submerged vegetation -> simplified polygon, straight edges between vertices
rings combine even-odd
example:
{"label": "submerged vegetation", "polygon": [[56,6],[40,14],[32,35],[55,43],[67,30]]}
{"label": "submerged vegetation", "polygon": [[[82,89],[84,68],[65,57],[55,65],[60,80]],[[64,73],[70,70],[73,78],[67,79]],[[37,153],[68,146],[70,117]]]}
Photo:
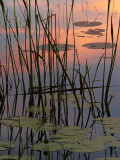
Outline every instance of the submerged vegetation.
{"label": "submerged vegetation", "polygon": [[[55,159],[62,160],[71,159],[71,160],[78,159],[92,160],[90,153],[105,151],[105,158],[96,158],[96,160],[119,159],[115,149],[120,146],[119,138],[117,137],[120,133],[120,129],[119,118],[111,117],[109,106],[114,95],[109,96],[109,92],[111,85],[111,81],[115,63],[118,41],[120,23],[118,29],[116,42],[114,42],[113,26],[112,17],[111,18],[111,35],[112,43],[108,42],[107,38],[108,34],[108,26],[111,0],[108,0],[108,8],[106,34],[106,41],[98,43],[87,43],[82,46],[91,49],[102,49],[104,52],[97,64],[93,77],[91,77],[91,71],[87,60],[85,66],[85,73],[81,68],[75,41],[74,27],[89,27],[101,25],[103,23],[97,21],[91,22],[85,21],[73,22],[73,16],[74,0],[72,0],[69,15],[67,9],[67,0],[66,3],[66,32],[65,43],[59,43],[60,25],[58,32],[57,25],[57,15],[51,12],[49,0],[47,0],[47,11],[46,18],[43,17],[40,11],[38,1],[34,0],[34,12],[32,9],[33,2],[22,0],[13,0],[13,22],[10,21],[8,9],[2,0],[0,2],[3,21],[4,21],[5,41],[5,53],[6,61],[4,66],[1,61],[0,68],[0,113],[1,119],[0,121],[2,133],[2,127],[6,128],[8,137],[8,141],[0,140],[0,159],[9,159],[34,160],[37,156],[37,159]],[[104,29],[90,29],[84,34],[103,35]],[[106,74],[106,69],[107,49],[111,48],[112,52],[110,57],[109,72]],[[94,85],[98,81],[100,81],[97,76],[99,73],[99,68],[102,62],[103,60],[102,83],[98,86]],[[73,29],[73,38],[74,44],[69,44],[69,30],[71,22]],[[20,10],[24,24],[22,31],[22,39],[21,36],[21,27],[19,23],[19,16],[17,10]],[[73,52],[73,62],[69,65],[69,52]],[[99,99],[96,97],[95,89],[100,89],[101,95]],[[101,132],[96,134],[95,135],[97,125],[100,125]],[[13,105],[9,104],[10,98],[14,96]],[[110,158],[106,154],[108,149],[110,149]],[[4,154],[3,150],[9,150],[8,155]],[[17,107],[17,101],[20,101],[19,107]],[[19,95],[23,100],[18,100]],[[16,151],[18,148],[18,155]]]}

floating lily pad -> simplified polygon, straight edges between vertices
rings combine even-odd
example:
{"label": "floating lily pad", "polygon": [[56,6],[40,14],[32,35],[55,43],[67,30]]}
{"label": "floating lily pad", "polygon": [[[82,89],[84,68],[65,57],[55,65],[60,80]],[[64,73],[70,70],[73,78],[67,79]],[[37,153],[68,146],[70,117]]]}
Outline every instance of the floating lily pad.
{"label": "floating lily pad", "polygon": [[[89,103],[85,102],[84,102],[82,107],[82,103],[81,101],[80,106],[81,110],[83,106],[83,109],[87,110],[88,108],[89,110],[91,105]],[[78,108],[78,106],[75,102],[73,105],[74,108]]]}
{"label": "floating lily pad", "polygon": [[51,136],[50,139],[51,137],[53,141],[61,143],[82,143],[82,142],[87,140],[88,139],[87,134],[91,132],[92,131],[88,128],[82,129],[80,129],[76,126],[68,126],[70,127],[65,127],[61,129],[60,128],[57,132],[57,134]]}
{"label": "floating lily pad", "polygon": [[[58,95],[57,94],[53,94],[54,98],[54,100],[58,100]],[[52,96],[49,94],[48,93],[46,97],[48,98],[46,99],[51,99]],[[60,96],[61,96],[61,95],[60,94]]]}
{"label": "floating lily pad", "polygon": [[[0,119],[1,124],[3,124],[9,126],[15,127],[19,127],[20,124],[20,128],[21,127],[28,127],[32,128],[35,124],[40,124],[43,122],[40,120],[35,118],[29,117],[11,117],[13,118],[8,118],[1,120]],[[19,122],[20,120],[20,123]]]}
{"label": "floating lily pad", "polygon": [[[68,130],[69,130],[68,132],[66,126],[65,128],[61,129],[62,132],[62,134],[58,134],[60,133],[61,133],[61,132],[57,131],[59,132],[55,135],[53,135],[49,138],[52,138],[52,140],[58,143],[63,143],[64,147],[64,149],[69,150],[71,152],[89,153],[96,152],[106,149],[105,148],[105,144],[112,145],[113,145],[112,142],[114,142],[114,144],[117,140],[117,142],[116,146],[118,143],[117,139],[113,136],[109,135],[103,135],[93,140],[88,140],[88,136],[87,138],[86,133],[89,133],[89,130],[82,129],[81,131],[83,131],[77,135],[76,133],[75,135],[75,131],[74,128],[70,127]],[[120,142],[119,143],[120,145]]]}
{"label": "floating lily pad", "polygon": [[87,135],[81,134],[83,135],[73,136],[63,135],[56,133],[58,134],[51,135],[50,139],[51,137],[53,141],[56,139],[74,139],[75,141],[79,141],[84,139],[88,139]]}
{"label": "floating lily pad", "polygon": [[[117,127],[110,129],[106,129],[106,133],[107,132],[109,133],[120,134],[120,128],[115,128]],[[120,127],[120,126],[119,125],[119,127]]]}
{"label": "floating lily pad", "polygon": [[14,118],[9,118],[1,120],[0,122],[5,125],[15,127],[19,127],[19,119],[20,121],[20,127],[27,127],[32,128],[35,133],[37,132],[35,131],[48,131],[57,130],[61,128],[60,126],[56,125],[53,123],[44,123],[40,120],[35,118],[27,117],[12,117]]}
{"label": "floating lily pad", "polygon": [[75,140],[74,139],[66,138],[61,138],[57,139],[53,139],[54,142],[61,143],[75,143]]}
{"label": "floating lily pad", "polygon": [[103,118],[95,118],[94,120],[98,123],[104,125],[105,128],[107,128],[106,131],[107,132],[109,133],[120,134],[120,118],[118,117],[105,117]]}
{"label": "floating lily pad", "polygon": [[118,157],[105,157],[103,158],[99,158],[95,160],[120,160],[120,158]]}
{"label": "floating lily pad", "polygon": [[58,129],[58,134],[64,135],[67,136],[78,136],[83,134],[83,135],[87,134],[91,132],[91,129],[90,128],[80,129],[74,129],[71,127],[65,127],[63,128],[59,130]]}
{"label": "floating lily pad", "polygon": [[20,158],[18,156],[6,155],[0,155],[0,160],[18,160]]}
{"label": "floating lily pad", "polygon": [[93,21],[95,22],[83,21],[78,21],[80,22],[75,22],[74,25],[80,27],[88,27],[99,26],[103,24],[101,22],[97,22]]}
{"label": "floating lily pad", "polygon": [[114,128],[119,128],[120,126],[119,122],[118,124],[114,122],[113,124],[104,124],[105,122],[103,124],[105,128],[116,129]]}
{"label": "floating lily pad", "polygon": [[80,31],[85,34],[94,35],[103,36],[103,33],[101,33],[106,31],[103,29],[90,29],[87,31]]}
{"label": "floating lily pad", "polygon": [[63,137],[63,139],[69,136],[65,136],[60,134],[54,134],[49,137],[53,139],[53,140],[56,139],[62,139]]}
{"label": "floating lily pad", "polygon": [[61,128],[62,127],[53,123],[47,123],[37,124],[39,123],[35,124],[36,125],[32,126],[32,128],[34,132],[39,131],[50,131],[57,130]]}
{"label": "floating lily pad", "polygon": [[56,134],[51,136],[50,139],[51,137],[53,141],[63,143],[81,143],[89,138],[88,137],[86,134],[81,134],[76,136],[72,135],[71,136],[69,135],[63,135],[59,134],[59,132]]}
{"label": "floating lily pad", "polygon": [[[96,42],[98,43],[87,43],[82,46],[90,49],[105,49],[105,43],[101,42]],[[106,48],[109,49],[116,46],[115,45],[114,43],[112,47],[112,43],[107,43]]]}
{"label": "floating lily pad", "polygon": [[[73,102],[75,102],[75,98],[74,94],[67,94],[67,100]],[[78,94],[76,95],[79,101],[82,101],[82,98],[80,94]],[[89,101],[90,99],[91,98],[87,95],[85,95],[85,99]],[[65,100],[66,99],[66,95],[61,95],[62,100]]]}
{"label": "floating lily pad", "polygon": [[[49,46],[50,47],[50,51],[53,51],[52,47],[47,44],[46,45],[42,46],[44,45],[40,45],[39,48],[41,51],[43,49],[47,51],[49,50]],[[66,50],[65,47],[66,45],[64,44],[56,44],[57,46],[58,51],[65,51]],[[67,50],[73,50],[74,49],[74,45],[68,44],[67,44]]]}
{"label": "floating lily pad", "polygon": [[21,157],[10,155],[0,155],[0,160],[20,160],[18,159],[23,160],[32,160],[30,159],[35,160],[35,157],[32,156],[32,159],[31,156],[24,156],[20,158]]}
{"label": "floating lily pad", "polygon": [[[26,107],[26,110],[29,112],[37,113],[41,114],[43,112],[43,108],[38,106],[32,106],[30,107]],[[48,112],[52,109],[51,108],[50,106],[44,106],[44,112]]]}
{"label": "floating lily pad", "polygon": [[10,148],[15,148],[17,145],[16,144],[9,141],[0,141],[0,151],[8,150]]}
{"label": "floating lily pad", "polygon": [[[51,138],[52,138],[53,141],[55,141],[55,142],[59,142],[59,143],[83,143],[83,141],[86,141],[88,138],[86,135],[81,135],[79,136],[79,135],[75,137],[75,136],[64,136],[62,137],[60,136],[60,134],[57,134],[57,136],[52,136]],[[56,137],[56,138],[55,138]],[[61,137],[61,138],[60,137]]]}
{"label": "floating lily pad", "polygon": [[113,141],[108,144],[109,147],[120,147],[120,141],[116,140]]}
{"label": "floating lily pad", "polygon": [[77,36],[78,37],[80,37],[84,38],[86,36],[78,35]]}
{"label": "floating lily pad", "polygon": [[68,132],[73,131],[79,128],[77,127],[79,126],[70,126],[66,127],[63,127],[63,128],[58,131],[60,132]]}
{"label": "floating lily pad", "polygon": [[[66,94],[61,94],[60,97],[62,101],[66,100],[66,95],[67,97],[67,101],[74,102],[76,101],[75,98],[74,94],[70,94],[64,95]],[[80,94],[76,94],[77,97],[79,102],[83,101],[82,100],[82,98]],[[90,96],[88,95],[84,95],[84,98],[88,101],[90,101]],[[54,94],[54,99],[57,100],[58,100],[58,98],[57,94]],[[47,95],[47,98],[51,99],[51,95]]]}
{"label": "floating lily pad", "polygon": [[110,125],[111,123],[111,125],[114,124],[120,124],[120,118],[118,117],[105,117],[103,118],[99,117],[101,118],[96,118],[93,120],[100,124],[106,125]]}
{"label": "floating lily pad", "polygon": [[109,144],[108,145],[112,143],[112,142],[116,142],[117,140],[115,137],[106,135],[102,135],[104,136],[101,136],[95,139],[90,141],[91,140],[84,140],[78,143],[81,143],[79,144],[65,143],[64,145],[64,149],[66,149],[70,151],[70,152],[74,152],[87,153],[97,152],[105,149],[105,144]]}
{"label": "floating lily pad", "polygon": [[[90,97],[87,95],[84,96],[85,99],[83,105],[83,109],[88,109],[92,107],[93,106],[89,103],[88,103],[90,101]],[[67,96],[67,100],[74,103],[73,106],[74,108],[78,108],[77,104],[74,102],[76,102],[74,94],[68,94]],[[82,98],[80,94],[78,94],[76,95],[80,104],[80,108],[82,105]],[[94,107],[99,108],[99,103],[94,103],[94,105],[93,103]],[[66,95],[61,95],[61,99],[64,100],[66,99]],[[87,102],[87,101],[88,101],[88,102]]]}
{"label": "floating lily pad", "polygon": [[105,148],[104,144],[95,145],[97,144],[93,145],[88,144],[90,145],[84,145],[86,146],[79,144],[73,144],[67,143],[69,144],[64,144],[64,149],[71,151],[69,152],[73,152],[88,153],[97,152],[105,149]]}
{"label": "floating lily pad", "polygon": [[87,140],[81,141],[83,142],[79,144],[81,145],[78,144],[77,146],[76,144],[72,145],[73,144],[69,145],[71,144],[67,145],[69,144],[63,145],[65,146],[65,150],[66,149],[73,152],[79,152],[83,153],[94,152],[100,151],[105,149],[105,144],[106,144],[110,145],[112,142],[116,142],[117,140],[114,136],[104,135],[102,136],[101,136],[95,139],[90,141],[91,140]]}
{"label": "floating lily pad", "polygon": [[99,137],[94,140],[93,139],[93,143],[100,144],[100,143],[105,144],[111,143],[112,141],[116,141],[117,140],[114,136],[108,135],[103,135]]}
{"label": "floating lily pad", "polygon": [[33,149],[36,150],[43,150],[47,152],[53,152],[58,151],[63,149],[63,145],[58,143],[51,143],[51,142],[47,144],[43,143],[38,143],[33,145]]}

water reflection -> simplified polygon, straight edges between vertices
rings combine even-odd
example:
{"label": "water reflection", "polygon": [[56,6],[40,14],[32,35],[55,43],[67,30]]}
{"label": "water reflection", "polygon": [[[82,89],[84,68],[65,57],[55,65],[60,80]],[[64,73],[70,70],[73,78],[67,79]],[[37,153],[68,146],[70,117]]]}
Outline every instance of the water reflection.
{"label": "water reflection", "polygon": [[[98,58],[98,54],[100,57],[103,53],[102,51],[100,55],[96,50],[92,51],[86,50],[82,48],[82,45],[87,43],[104,42],[105,42],[105,34],[101,37],[94,34],[90,35],[86,35],[86,33],[89,34],[92,30],[92,33],[101,29],[105,30],[106,28],[107,5],[108,1],[101,1],[101,2],[93,0],[92,2],[86,1],[82,0],[84,1],[76,1],[73,10],[73,21],[74,23],[78,21],[87,21],[96,23],[97,21],[103,24],[102,25],[102,26],[95,27],[85,28],[74,27],[74,31],[76,43],[76,47],[78,51],[80,61],[83,65],[85,63],[86,59],[89,59],[89,63],[95,63],[99,62],[94,60]],[[66,10],[66,5],[64,1],[57,2],[51,1],[50,2],[50,9],[53,11],[51,12],[57,15],[57,33],[59,33],[60,34],[58,38],[60,43],[64,44],[66,40]],[[111,1],[111,14],[109,15],[113,15],[114,33],[114,39],[116,39],[117,31],[119,20],[119,3],[117,0],[115,1]],[[38,3],[43,19],[45,19],[47,14],[47,3],[43,1],[39,2]],[[21,25],[25,26],[25,22],[23,19],[17,2],[16,3],[16,10],[18,15],[18,23],[19,21]],[[74,40],[73,35],[73,26],[72,21],[71,19],[71,24],[69,30],[69,44],[73,44]],[[9,16],[12,23],[12,18],[14,24],[14,19],[12,13],[13,2],[9,2],[6,4],[10,7]],[[24,41],[24,28],[23,30],[21,26],[19,32],[21,39],[21,41]],[[108,42],[111,42],[111,38],[110,31],[111,22],[109,20]],[[67,8],[68,15],[69,15],[71,6],[71,1],[68,1]],[[19,1],[19,3],[24,11],[26,10],[22,1]],[[33,1],[31,2],[32,8],[32,12],[36,12],[34,10],[35,5]],[[32,25],[34,30],[30,31],[34,34],[35,29],[34,27],[34,23]],[[70,64],[73,58],[71,55],[69,58]],[[2,62],[4,65],[5,58],[3,59],[2,57]],[[0,54],[5,55],[5,51],[4,51]],[[41,32],[41,37],[43,34],[41,30]],[[33,21],[34,21],[34,17],[32,16]],[[94,59],[91,57],[95,57]],[[119,47],[118,50],[119,52]]]}
{"label": "water reflection", "polygon": [[[85,1],[83,0],[72,5],[71,1],[58,1],[60,2],[52,1],[48,3],[44,1],[38,1],[38,6],[32,1],[17,1],[5,3],[9,7],[8,14],[3,17],[7,19],[6,30],[2,26],[4,41],[0,36],[0,40],[5,44],[5,49],[2,50],[0,55],[2,64],[5,68],[5,80],[2,85],[2,87],[7,86],[8,80],[13,81],[11,82],[13,96],[7,92],[11,90],[7,89],[3,92],[0,89],[0,101],[3,97],[2,93],[6,93],[5,112],[2,104],[1,136],[1,139],[7,139],[11,141],[17,142],[18,146],[14,149],[10,149],[8,153],[20,156],[24,155],[34,155],[40,159],[80,159],[91,160],[103,156],[119,156],[119,154],[112,144],[109,148],[108,144],[112,141],[107,139],[107,141],[101,143],[97,138],[103,134],[108,135],[103,124],[97,124],[94,119],[105,115],[112,116],[111,105],[111,100],[113,96],[108,96],[107,89],[103,89],[104,87],[103,81],[109,86],[108,74],[103,77],[104,70],[109,74],[110,61],[111,63],[111,73],[113,70],[115,53],[111,52],[114,50],[117,34],[119,20],[118,19],[119,8],[116,8],[120,5],[118,1],[111,1],[111,8],[107,36],[108,34],[107,53],[105,50],[106,32],[105,34],[107,15],[107,9],[108,1]],[[85,141],[85,144],[80,141],[75,141],[75,137],[79,136],[83,135],[90,141]],[[73,129],[62,132],[62,128],[57,128],[58,125],[62,126],[64,131],[69,125],[78,126],[76,131],[73,126]],[[56,141],[62,141],[61,144],[56,144],[56,148],[52,146],[55,139],[50,135],[59,136]],[[113,26],[114,35],[111,34],[111,14],[113,19]],[[114,76],[111,83],[116,84],[116,73],[112,72]],[[105,105],[103,105],[104,101],[100,96],[106,94],[107,96]],[[116,64],[119,70],[119,54],[117,54],[117,59]],[[83,133],[86,129],[90,130],[85,136]],[[35,143],[41,145],[36,149],[34,147]],[[100,149],[96,148],[98,142],[101,144]],[[73,144],[67,143],[73,139],[74,137]],[[60,146],[60,151],[53,150]],[[113,45],[111,42],[111,35],[114,40]],[[46,106],[49,106],[50,110],[46,111]],[[117,75],[119,79],[119,71],[117,70]],[[31,2],[31,9],[29,7],[29,2]],[[115,90],[110,88],[109,92]],[[96,63],[99,66],[96,70]],[[111,137],[115,138],[112,132]],[[110,60],[113,55],[113,61]],[[51,151],[56,151],[55,153],[49,152]],[[92,153],[92,152],[100,151],[97,153]],[[120,48],[118,44],[118,52]],[[107,92],[103,94],[103,90]],[[38,127],[36,131],[34,127]],[[93,141],[97,142],[95,145]],[[38,150],[40,151],[35,151],[32,149]],[[6,33],[8,37],[6,39]],[[86,147],[88,147],[86,152]]]}

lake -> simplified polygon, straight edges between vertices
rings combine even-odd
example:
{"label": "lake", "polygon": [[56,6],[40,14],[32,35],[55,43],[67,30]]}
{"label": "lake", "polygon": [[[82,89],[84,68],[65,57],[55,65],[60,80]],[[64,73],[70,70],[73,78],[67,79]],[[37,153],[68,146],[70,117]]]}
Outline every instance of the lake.
{"label": "lake", "polygon": [[120,160],[120,111],[119,107],[120,101],[120,48],[119,35],[120,21],[119,17],[120,13],[120,2],[117,0],[103,0],[99,1],[93,0],[65,0],[57,0],[37,1],[23,0],[3,1],[1,0],[0,5],[0,71],[0,160],[8,159],[35,160]]}

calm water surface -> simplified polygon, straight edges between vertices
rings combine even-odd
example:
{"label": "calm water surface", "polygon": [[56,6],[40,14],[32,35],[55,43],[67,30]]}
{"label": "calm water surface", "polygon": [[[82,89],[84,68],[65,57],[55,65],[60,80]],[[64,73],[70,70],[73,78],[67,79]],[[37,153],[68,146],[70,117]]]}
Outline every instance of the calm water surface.
{"label": "calm water surface", "polygon": [[[75,44],[76,49],[81,68],[83,75],[85,71],[86,60],[90,70],[91,81],[93,79],[96,67],[100,58],[105,51],[104,47],[101,49],[90,49],[82,46],[88,43],[93,43],[94,48],[95,43],[105,43],[106,39],[107,14],[108,2],[107,0],[99,0],[101,1],[93,0],[75,0],[72,15],[70,21],[68,36],[68,44]],[[65,0],[50,0],[49,4],[52,14],[56,14],[57,30],[57,41],[61,44],[65,44],[66,40],[67,30],[66,32],[68,18],[70,14],[71,10],[71,1],[67,0],[67,4]],[[4,114],[0,117],[3,118],[10,117],[16,115],[26,115],[25,109],[24,107],[28,106],[30,97],[26,96],[24,100],[22,95],[16,98],[11,95],[5,102],[5,106]],[[119,0],[111,0],[111,1],[108,30],[107,37],[107,41],[112,44],[111,35],[111,17],[112,15],[114,39],[114,44],[116,41],[119,22],[120,10],[120,4]],[[108,156],[115,156],[120,157],[119,148],[118,148],[112,152],[110,148],[103,151],[97,153],[87,154],[81,154],[75,153],[72,158],[69,156],[65,156],[69,159],[78,160],[76,159],[85,160],[94,160],[101,157]],[[110,87],[110,94],[114,92],[117,96],[114,97],[110,105],[111,116],[120,116],[120,86]],[[3,18],[1,12],[0,43],[0,59],[1,63],[5,66],[6,62],[6,55],[5,57],[6,50],[5,35],[5,31],[3,27]],[[120,85],[120,42],[118,41],[116,60],[111,85]],[[19,143],[19,138],[16,138],[19,129],[14,129],[1,125],[1,140],[11,139],[15,142],[15,138]],[[16,12],[20,26],[19,31],[19,36],[20,42],[24,49],[24,28],[25,24],[16,0]],[[39,0],[38,3],[41,15],[42,15],[43,19],[46,19],[47,11],[47,1]],[[13,1],[5,1],[9,13],[9,17],[14,29],[13,6]],[[97,78],[99,81],[95,82],[95,86],[102,86],[103,63],[104,61],[102,60],[98,71]],[[72,104],[68,102],[69,106],[69,118],[68,116],[69,125],[74,125],[74,119],[75,109],[73,109]],[[96,26],[88,26],[86,27],[82,26],[78,26],[72,25],[79,21],[94,22],[94,23],[98,22],[102,25]],[[68,51],[68,69],[72,68],[74,57],[74,49]],[[92,138],[97,137],[102,133],[102,129],[99,125],[95,125],[92,129],[93,129],[93,134]],[[54,159],[62,160],[64,155],[68,152],[57,153],[51,153],[50,158],[51,160]],[[18,70],[21,75],[19,66],[16,42],[12,36],[11,36],[14,46],[15,59],[17,63]],[[7,154],[20,155],[21,151],[19,146],[18,148],[11,150],[7,152],[0,152],[0,154]],[[36,159],[49,159],[44,152],[40,152],[34,151],[34,155],[36,156]],[[95,89],[95,93],[97,101],[100,102],[101,98],[101,89]],[[32,17],[32,27],[31,31],[33,35],[33,39],[35,40],[35,30],[34,17]],[[106,77],[109,70],[110,58],[106,59]],[[84,119],[84,125],[87,121],[87,116],[90,111],[85,111],[83,115]],[[107,57],[110,57],[112,54],[112,49],[106,49]],[[26,84],[28,90],[28,86],[29,88],[28,77],[25,73],[24,77]],[[10,61],[9,67],[9,71],[11,75],[11,80],[13,80],[12,72],[12,66]],[[34,1],[31,1],[32,10],[31,11],[31,16],[34,12],[34,5],[35,7]],[[26,131],[23,130],[23,139],[24,145],[26,142],[26,136],[25,138]],[[27,155],[32,153],[31,149],[28,148],[24,154]],[[90,117],[89,128],[92,124],[93,117]],[[36,105],[39,98],[40,97],[34,96]],[[19,0],[20,5],[21,5],[23,10],[25,10],[23,3]],[[43,30],[41,30],[41,39],[43,38],[44,34]],[[11,93],[15,93],[14,85],[13,85]],[[54,23],[53,21],[53,37],[54,35]],[[18,90],[21,94],[21,85]],[[40,45],[44,42],[40,39]],[[63,50],[59,53],[63,56]],[[45,73],[49,76],[49,70]],[[6,106],[9,106],[9,114],[8,110]],[[51,103],[49,100],[48,102],[49,106]],[[70,69],[69,76],[72,72]],[[29,42],[27,42],[27,46],[29,46]],[[46,59],[48,54],[46,51]],[[45,136],[49,136],[49,132]],[[27,72],[24,67],[24,72]],[[47,82],[49,85],[49,78]],[[37,142],[37,135],[35,139]],[[43,71],[42,65],[41,70]],[[40,49],[40,54],[42,52]],[[42,78],[44,76],[41,74]],[[64,112],[64,108],[62,111]]]}

